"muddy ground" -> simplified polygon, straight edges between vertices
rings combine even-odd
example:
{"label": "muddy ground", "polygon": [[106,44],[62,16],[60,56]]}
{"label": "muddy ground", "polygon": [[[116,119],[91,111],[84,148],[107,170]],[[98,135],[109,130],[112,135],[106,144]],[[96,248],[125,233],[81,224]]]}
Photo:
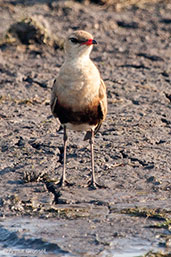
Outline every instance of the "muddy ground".
{"label": "muddy ground", "polygon": [[[139,255],[115,255],[120,242],[126,242],[119,247],[120,254],[132,244],[134,249],[136,244],[134,240],[145,240],[144,245],[149,246],[146,252],[150,249],[154,251],[158,247],[167,254],[162,256],[171,256],[171,238],[170,234],[171,218],[171,102],[171,4],[167,1],[142,5],[132,5],[119,11],[112,7],[66,1],[0,1],[0,148],[0,196],[1,236],[0,243],[4,256],[25,256],[22,251],[14,252],[10,249],[27,249],[27,256],[34,256],[33,252],[28,252],[28,249],[43,250],[35,255],[62,256],[135,256]],[[51,114],[49,103],[52,82],[64,60],[64,54],[62,50],[62,40],[67,34],[76,29],[84,29],[93,34],[98,44],[94,47],[91,57],[98,67],[107,87],[108,99],[108,116],[95,140],[95,169],[98,182],[105,185],[105,189],[90,190],[86,186],[90,177],[90,154],[88,142],[83,141],[84,133],[69,132],[69,145],[67,151],[67,177],[68,181],[75,183],[72,187],[59,189],[56,184],[60,177],[62,170],[63,153],[62,146],[62,131],[58,122]],[[52,43],[40,41],[34,38],[22,44],[15,34],[9,39],[8,29],[18,21],[22,21],[27,17],[31,17],[45,28]],[[34,227],[41,226],[34,233],[27,235],[27,231],[20,227],[24,219]],[[58,40],[54,41],[55,36]]]}

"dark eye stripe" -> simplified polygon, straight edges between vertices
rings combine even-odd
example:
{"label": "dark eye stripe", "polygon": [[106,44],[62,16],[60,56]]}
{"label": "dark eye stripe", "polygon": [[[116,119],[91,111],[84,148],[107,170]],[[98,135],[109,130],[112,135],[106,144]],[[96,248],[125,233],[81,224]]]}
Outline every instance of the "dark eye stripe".
{"label": "dark eye stripe", "polygon": [[75,44],[80,42],[75,38],[70,38],[70,41]]}
{"label": "dark eye stripe", "polygon": [[70,41],[75,44],[79,43],[80,44],[87,42],[87,40],[79,40],[75,38],[69,38]]}

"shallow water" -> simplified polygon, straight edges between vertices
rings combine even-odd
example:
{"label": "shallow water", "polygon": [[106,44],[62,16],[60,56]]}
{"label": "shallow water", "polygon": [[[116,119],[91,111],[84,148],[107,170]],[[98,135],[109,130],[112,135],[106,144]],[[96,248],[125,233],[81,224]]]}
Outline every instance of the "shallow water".
{"label": "shallow water", "polygon": [[110,253],[110,256],[115,257],[135,257],[144,255],[146,253],[151,250],[158,250],[156,244],[152,245],[148,240],[146,240],[139,238],[121,238],[123,239],[115,240],[111,246],[111,251],[109,252],[104,253],[103,257],[108,256],[109,256]]}
{"label": "shallow water", "polygon": [[[0,256],[12,257],[15,256],[37,256],[41,257],[46,256],[64,256],[68,257],[73,256],[84,256],[78,248],[84,247],[77,236],[73,236],[73,240],[68,240],[67,237],[70,234],[65,232],[61,235],[61,230],[63,231],[66,224],[66,220],[46,220],[34,218],[23,218],[20,217],[16,218],[8,218],[0,221]],[[119,257],[132,257],[139,256],[144,254],[150,250],[157,250],[157,244],[152,245],[150,241],[139,238],[118,238],[111,242],[110,241],[109,247],[103,250],[99,256],[106,257],[104,256]],[[80,225],[79,228],[75,227],[76,231],[77,229],[81,229]],[[93,253],[93,249],[91,249],[91,253]],[[73,247],[76,249],[73,252]],[[72,250],[68,249],[72,248]]]}

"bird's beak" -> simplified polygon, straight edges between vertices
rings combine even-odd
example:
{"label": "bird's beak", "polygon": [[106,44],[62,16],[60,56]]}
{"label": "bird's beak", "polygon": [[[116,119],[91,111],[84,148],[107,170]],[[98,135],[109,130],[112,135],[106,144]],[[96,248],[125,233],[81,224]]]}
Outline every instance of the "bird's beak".
{"label": "bird's beak", "polygon": [[80,43],[83,45],[87,45],[87,46],[95,44],[97,44],[96,40],[92,39],[87,40],[86,42]]}
{"label": "bird's beak", "polygon": [[96,40],[92,40],[92,44],[97,44]]}

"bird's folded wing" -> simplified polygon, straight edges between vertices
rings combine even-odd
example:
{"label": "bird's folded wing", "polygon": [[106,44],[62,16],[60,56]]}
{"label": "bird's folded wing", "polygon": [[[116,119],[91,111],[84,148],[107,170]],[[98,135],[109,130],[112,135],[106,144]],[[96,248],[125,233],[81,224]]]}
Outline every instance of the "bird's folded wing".
{"label": "bird's folded wing", "polygon": [[55,92],[56,80],[55,78],[52,88],[51,97],[50,104],[51,110],[55,118],[56,117],[57,118],[58,117],[56,112],[55,111],[55,106],[57,105],[57,101],[58,101],[56,93]]}
{"label": "bird's folded wing", "polygon": [[[107,100],[106,91],[106,87],[103,80],[101,78],[101,82],[99,90],[99,100],[100,98],[98,109],[98,113],[100,120],[100,121],[95,128],[94,133],[95,135],[98,132],[104,119],[106,118],[107,110]],[[91,132],[89,131],[88,130],[84,138],[84,141],[90,139],[91,137]]]}

